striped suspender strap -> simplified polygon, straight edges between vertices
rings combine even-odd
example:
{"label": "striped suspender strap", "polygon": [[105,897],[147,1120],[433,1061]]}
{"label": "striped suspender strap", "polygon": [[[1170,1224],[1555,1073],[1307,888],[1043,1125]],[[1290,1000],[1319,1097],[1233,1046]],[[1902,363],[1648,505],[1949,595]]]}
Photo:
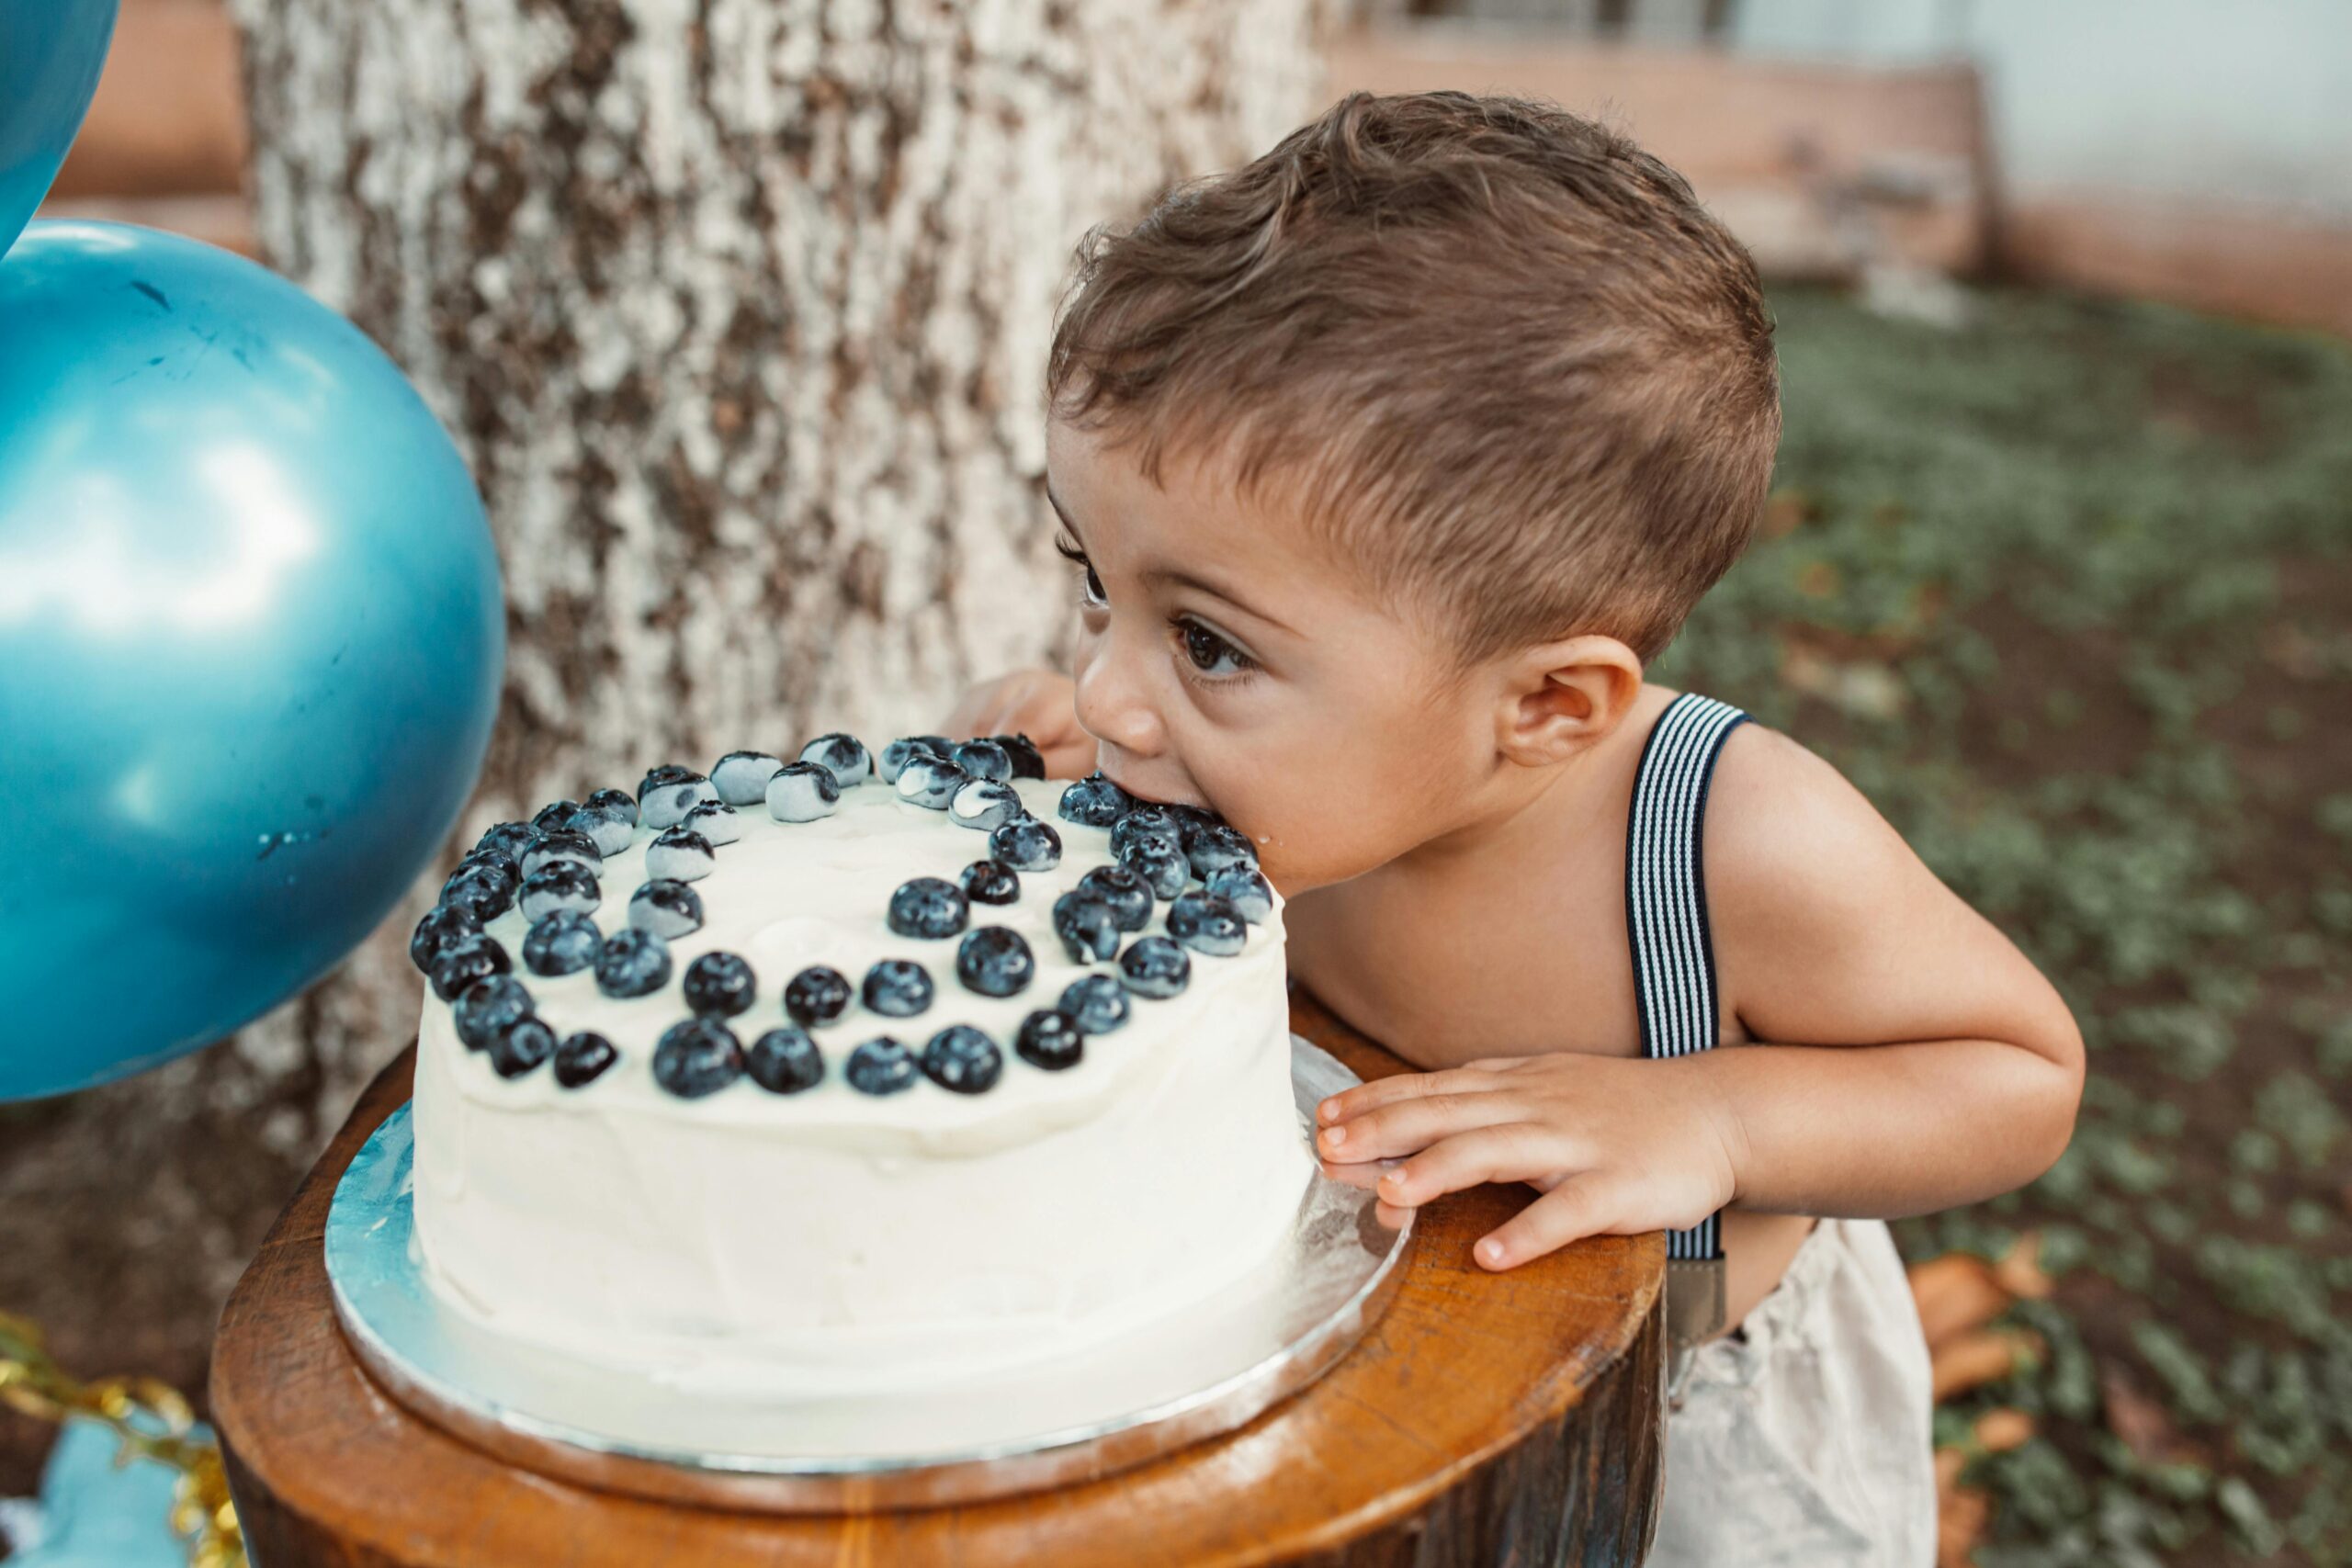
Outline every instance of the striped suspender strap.
{"label": "striped suspender strap", "polygon": [[[1691,692],[1678,695],[1659,716],[1645,746],[1629,811],[1626,886],[1627,918],[1644,1053],[1649,1058],[1677,1057],[1714,1047],[1720,1015],[1702,862],[1703,813],[1715,761],[1730,731],[1748,716],[1736,707]],[[1679,1339],[1704,1337],[1723,1325],[1720,1217],[1712,1215],[1692,1229],[1668,1233],[1669,1319]]]}

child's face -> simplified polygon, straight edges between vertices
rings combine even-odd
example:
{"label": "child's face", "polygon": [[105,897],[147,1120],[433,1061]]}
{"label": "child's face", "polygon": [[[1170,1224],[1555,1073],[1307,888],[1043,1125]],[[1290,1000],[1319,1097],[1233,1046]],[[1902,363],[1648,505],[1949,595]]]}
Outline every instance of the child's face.
{"label": "child's face", "polygon": [[1346,564],[1289,515],[1242,501],[1220,476],[1170,460],[1157,487],[1107,438],[1053,421],[1048,431],[1048,491],[1085,562],[1075,669],[1079,721],[1098,740],[1101,770],[1130,793],[1156,801],[1208,806],[1258,841],[1265,874],[1287,895],[1345,880],[1467,821],[1496,763],[1492,710],[1419,622],[1376,602]]}

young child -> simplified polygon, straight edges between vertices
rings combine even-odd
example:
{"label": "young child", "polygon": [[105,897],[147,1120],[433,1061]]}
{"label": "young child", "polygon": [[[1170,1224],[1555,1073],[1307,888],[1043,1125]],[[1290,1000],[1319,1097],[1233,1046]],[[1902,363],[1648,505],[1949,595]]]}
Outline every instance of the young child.
{"label": "young child", "polygon": [[1746,545],[1765,495],[1780,425],[1771,330],[1751,261],[1672,172],[1608,130],[1544,105],[1431,92],[1349,98],[1245,168],[1176,189],[1131,230],[1090,233],[1049,362],[1048,493],[1082,581],[1073,675],[1019,671],[967,694],[946,733],[1028,732],[1058,774],[1100,770],[1138,797],[1212,807],[1251,836],[1284,896],[1293,975],[1348,1021],[1427,1070],[1335,1095],[1318,1111],[1326,1168],[1373,1181],[1388,1216],[1482,1181],[1526,1182],[1541,1195],[1475,1247],[1478,1263],[1501,1270],[1592,1234],[1670,1233],[1670,1312],[1699,1345],[1674,1364],[1657,1564],[1928,1564],[1935,1554],[1928,1355],[1885,1218],[1974,1201],[2019,1186],[2050,1166],[2068,1142],[2084,1068],[2080,1037],[2060,996],[2001,933],[1947,889],[1830,765],[1723,703],[1645,683],[1644,670]]}

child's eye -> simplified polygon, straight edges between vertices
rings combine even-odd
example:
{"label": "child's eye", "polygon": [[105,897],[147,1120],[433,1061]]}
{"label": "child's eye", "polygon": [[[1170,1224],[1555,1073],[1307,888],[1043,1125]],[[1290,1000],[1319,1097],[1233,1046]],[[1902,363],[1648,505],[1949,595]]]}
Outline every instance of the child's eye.
{"label": "child's eye", "polygon": [[1254,661],[1221,636],[1197,622],[1182,621],[1178,623],[1187,658],[1195,670],[1205,675],[1219,676],[1239,675],[1255,668]]}
{"label": "child's eye", "polygon": [[1082,548],[1067,537],[1056,536],[1055,548],[1064,558],[1084,569],[1084,602],[1088,606],[1100,607],[1107,605],[1107,596],[1098,574]]}

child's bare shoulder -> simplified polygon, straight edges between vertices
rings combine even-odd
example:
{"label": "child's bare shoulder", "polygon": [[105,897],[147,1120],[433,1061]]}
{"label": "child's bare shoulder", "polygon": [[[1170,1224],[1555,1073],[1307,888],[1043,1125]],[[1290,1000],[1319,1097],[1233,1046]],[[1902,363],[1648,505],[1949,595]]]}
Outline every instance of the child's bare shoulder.
{"label": "child's bare shoulder", "polygon": [[1871,896],[1867,877],[1902,861],[1917,865],[1917,856],[1869,800],[1830,762],[1792,737],[1752,719],[1733,728],[1725,741],[1709,788],[1703,829],[1704,868],[1711,902],[1784,899],[1791,892],[1809,890],[1834,902],[1867,903]]}
{"label": "child's bare shoulder", "polygon": [[1725,1002],[1747,1014],[1761,1010],[1788,1012],[1798,997],[1829,1008],[1845,984],[1897,961],[1901,948],[1974,917],[1936,877],[1867,798],[1830,762],[1784,733],[1753,721],[1736,727],[1724,743],[1709,791],[1702,841],[1710,926]]}

